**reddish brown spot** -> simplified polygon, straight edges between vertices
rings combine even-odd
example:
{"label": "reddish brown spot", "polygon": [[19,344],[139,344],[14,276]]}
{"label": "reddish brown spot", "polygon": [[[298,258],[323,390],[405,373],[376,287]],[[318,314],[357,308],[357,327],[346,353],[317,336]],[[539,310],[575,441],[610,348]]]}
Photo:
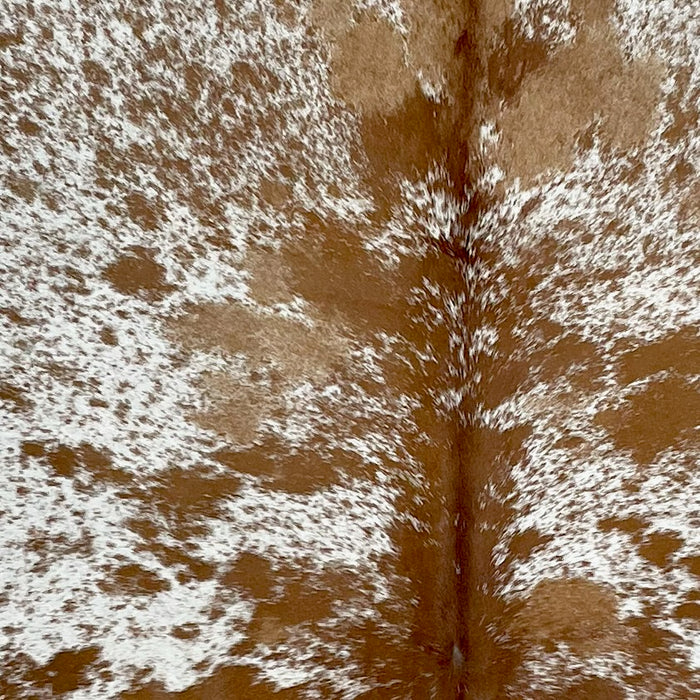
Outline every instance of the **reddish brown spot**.
{"label": "reddish brown spot", "polygon": [[623,688],[611,681],[601,678],[591,678],[571,686],[561,693],[558,692],[554,697],[548,696],[552,700],[624,700],[627,696]]}
{"label": "reddish brown spot", "polygon": [[580,654],[599,653],[603,648],[618,649],[622,638],[621,626],[617,620],[617,600],[611,589],[591,581],[572,579],[542,580],[534,589],[521,610],[515,615],[511,627],[512,633],[525,644],[538,644],[551,645],[564,641]]}
{"label": "reddish brown spot", "polygon": [[11,175],[6,178],[6,183],[10,190],[17,196],[23,199],[29,204],[33,203],[35,199],[39,183],[34,181],[29,178],[15,175]]}
{"label": "reddish brown spot", "polygon": [[[212,455],[214,459],[239,472],[259,475],[273,480],[275,488],[296,493],[309,493],[334,483],[338,477],[336,467],[344,456],[341,452],[335,458],[321,455],[313,449],[293,454],[280,454],[280,450],[274,448],[272,444],[266,444],[247,451],[220,450]],[[353,463],[356,470],[358,460]],[[349,455],[344,460],[347,464]]]}
{"label": "reddish brown spot", "polygon": [[16,32],[0,32],[0,50],[7,48],[11,46],[16,45],[23,43],[24,39],[23,34],[20,30]]}
{"label": "reddish brown spot", "polygon": [[150,487],[150,495],[162,512],[178,520],[187,519],[194,515],[216,515],[220,500],[232,497],[240,488],[240,479],[236,476],[225,474],[218,475],[199,471],[195,469],[183,469],[173,468],[159,476],[158,483]]}
{"label": "reddish brown spot", "polygon": [[14,410],[21,410],[31,406],[31,402],[26,396],[25,390],[21,388],[6,382],[0,382],[0,401],[12,403]]}
{"label": "reddish brown spot", "polygon": [[40,457],[44,456],[45,452],[45,447],[44,443],[38,442],[26,441],[21,444],[21,450],[22,454],[31,457]]}
{"label": "reddish brown spot", "polygon": [[74,450],[64,445],[62,445],[48,453],[47,458],[56,475],[66,477],[72,477],[79,462],[78,456]]}

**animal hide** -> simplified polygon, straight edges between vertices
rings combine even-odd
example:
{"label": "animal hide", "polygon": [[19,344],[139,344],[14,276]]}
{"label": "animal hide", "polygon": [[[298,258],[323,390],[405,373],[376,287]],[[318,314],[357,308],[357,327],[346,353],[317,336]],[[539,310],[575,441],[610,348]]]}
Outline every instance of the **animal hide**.
{"label": "animal hide", "polygon": [[536,700],[685,700],[700,696],[700,496],[698,383],[700,11],[693,0],[144,0],[22,2],[0,0],[0,308],[2,373],[0,377],[0,697],[93,699],[437,698]]}

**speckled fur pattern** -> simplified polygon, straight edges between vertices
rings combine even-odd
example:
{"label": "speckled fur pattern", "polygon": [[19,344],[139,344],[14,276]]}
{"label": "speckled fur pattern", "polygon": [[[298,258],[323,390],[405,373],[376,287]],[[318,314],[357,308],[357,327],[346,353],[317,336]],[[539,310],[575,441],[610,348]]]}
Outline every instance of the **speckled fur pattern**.
{"label": "speckled fur pattern", "polygon": [[[440,116],[425,137],[432,112],[457,113],[465,63],[456,50],[470,3],[402,0],[16,3],[0,0],[0,448],[0,696],[11,698],[384,698],[427,697],[687,699],[700,696],[698,446],[698,316],[700,16],[693,2],[636,0],[602,3],[549,0],[480,3],[470,121],[458,134],[469,146],[467,189],[457,182]],[[600,45],[611,59],[599,100],[581,96],[582,112],[568,103],[549,125],[537,107],[550,91],[576,95],[602,82],[566,70],[567,50]],[[458,650],[459,626],[478,619],[472,650],[486,638],[508,658],[508,673],[499,674],[495,653]],[[470,539],[475,573],[461,589],[453,586],[455,537]],[[455,526],[453,493],[469,480],[472,529]],[[627,79],[644,88],[633,128],[620,135],[640,91],[624,90]],[[562,138],[518,132],[525,119]],[[453,593],[471,588],[483,595],[468,605]],[[468,679],[453,677],[463,651]],[[419,123],[393,136],[394,121]],[[359,26],[379,39],[368,49]]]}

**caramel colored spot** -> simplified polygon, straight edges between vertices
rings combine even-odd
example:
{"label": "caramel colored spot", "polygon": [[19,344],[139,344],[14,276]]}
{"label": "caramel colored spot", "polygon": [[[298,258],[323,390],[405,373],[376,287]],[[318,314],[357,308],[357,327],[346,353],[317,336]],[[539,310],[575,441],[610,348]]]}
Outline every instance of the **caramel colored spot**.
{"label": "caramel colored spot", "polygon": [[635,533],[646,528],[648,524],[647,522],[637,517],[621,518],[611,517],[599,521],[598,526],[603,532],[608,532],[614,529],[629,533]]}
{"label": "caramel colored spot", "polygon": [[655,532],[643,538],[643,543],[638,547],[639,554],[652,563],[661,568],[665,567],[669,563],[671,555],[683,545],[684,541],[680,536],[674,533]]}
{"label": "caramel colored spot", "polygon": [[686,327],[677,332],[658,341],[644,345],[629,351],[622,355],[619,361],[618,371],[621,381],[626,384],[646,377],[663,370],[673,369],[682,374],[692,375],[700,372],[700,340],[696,328]]}
{"label": "caramel colored spot", "polygon": [[531,528],[515,535],[512,539],[509,548],[513,555],[517,557],[524,558],[528,557],[534,550],[546,544],[553,539],[552,536],[543,535],[534,528]]}
{"label": "caramel colored spot", "polygon": [[310,493],[336,483],[339,477],[339,467],[345,466],[350,473],[357,474],[359,466],[340,453],[329,456],[311,449],[294,453],[280,453],[280,447],[268,442],[249,450],[239,451],[223,449],[211,455],[221,463],[241,473],[249,473],[271,481],[275,488],[293,493]]}
{"label": "caramel colored spot", "polygon": [[324,377],[345,358],[348,347],[347,341],[333,325],[320,323],[311,328],[299,322],[277,315],[262,315],[237,304],[206,304],[192,308],[186,315],[171,321],[171,327],[179,341],[187,348],[202,350],[219,349],[232,354],[242,353],[258,364],[275,364],[280,368],[285,379],[292,380],[302,377],[311,378]]}
{"label": "caramel colored spot", "polygon": [[78,690],[81,686],[89,681],[88,674],[98,659],[101,651],[99,647],[88,647],[83,649],[58,652],[49,663],[28,673],[26,677],[27,681],[38,686],[51,686],[51,690],[54,696]]}
{"label": "caramel colored spot", "polygon": [[78,454],[72,449],[66,446],[60,446],[48,454],[48,461],[57,476],[68,477],[72,477],[79,462]]}
{"label": "caramel colored spot", "polygon": [[332,59],[332,85],[339,97],[360,111],[389,113],[398,107],[406,96],[412,91],[415,80],[406,66],[402,39],[387,21],[370,14],[364,14],[348,32],[337,41]]}
{"label": "caramel colored spot", "polygon": [[346,30],[350,22],[352,15],[352,5],[350,0],[316,0],[313,5],[309,14],[309,18],[313,26],[323,31],[329,39],[335,39]]}
{"label": "caramel colored spot", "polygon": [[30,406],[31,402],[28,398],[24,389],[7,382],[0,382],[0,401],[12,404],[11,408],[15,410],[22,410]]}
{"label": "caramel colored spot", "polygon": [[571,686],[561,693],[557,693],[553,700],[624,700],[627,696],[623,688],[611,681],[601,678],[591,678]]}
{"label": "caramel colored spot", "polygon": [[194,624],[188,624],[173,628],[171,632],[172,636],[177,637],[175,638],[186,640],[195,638],[199,636],[200,630],[198,626]]}
{"label": "caramel colored spot", "polygon": [[105,270],[105,277],[118,291],[128,295],[145,295],[149,297],[157,297],[172,290],[172,286],[165,284],[165,268],[154,260],[150,251],[141,247],[134,247]]}
{"label": "caramel colored spot", "polygon": [[650,464],[659,452],[674,445],[685,435],[690,435],[692,430],[700,423],[700,396],[696,389],[679,378],[673,376],[651,384],[642,391],[629,397],[621,409],[601,412],[596,415],[595,422],[607,430],[618,449],[629,451],[640,464]]}
{"label": "caramel colored spot", "polygon": [[282,208],[289,200],[291,196],[291,189],[285,182],[266,180],[261,183],[259,193],[262,199],[271,206],[277,208]]}
{"label": "caramel colored spot", "polygon": [[170,584],[159,577],[153,572],[144,568],[137,564],[128,564],[117,569],[113,574],[112,578],[101,582],[100,587],[108,593],[132,595],[149,595],[171,589]]}
{"label": "caramel colored spot", "polygon": [[[232,665],[218,668],[207,678],[188,689],[177,693],[178,700],[257,700],[296,700],[300,697],[298,688],[278,691],[275,686],[256,679],[257,669],[240,665]],[[174,695],[166,691],[160,683],[152,683],[144,687],[125,692],[120,695],[121,700],[170,700]]]}
{"label": "caramel colored spot", "polygon": [[29,204],[33,203],[36,197],[38,187],[38,183],[26,177],[10,175],[7,179],[6,183],[10,190],[17,196],[22,198]]}
{"label": "caramel colored spot", "polygon": [[270,563],[267,559],[251,553],[246,552],[239,557],[233,566],[222,578],[222,585],[238,590],[243,590],[257,599],[263,599],[269,597],[273,588],[273,574]]}
{"label": "caramel colored spot", "polygon": [[674,613],[674,617],[681,619],[687,619],[700,620],[700,603],[693,601],[684,603],[677,607]]}
{"label": "caramel colored spot", "polygon": [[88,82],[103,86],[111,86],[112,81],[109,73],[103,66],[96,62],[91,60],[86,60],[82,62],[82,68]]}
{"label": "caramel colored spot", "polygon": [[18,128],[20,132],[28,136],[38,136],[41,132],[41,127],[37,123],[26,117],[21,117],[18,121]]}
{"label": "caramel colored spot", "polygon": [[612,650],[618,648],[623,636],[617,618],[617,599],[610,589],[590,581],[575,579],[544,580],[535,587],[522,608],[515,616],[510,629],[521,642],[527,644],[566,643],[576,652],[583,655],[597,653],[604,649]]}
{"label": "caramel colored spot", "polygon": [[127,210],[131,219],[137,224],[147,231],[153,230],[158,226],[160,219],[160,214],[159,209],[156,204],[150,201],[143,195],[137,192],[133,192],[126,197]]}
{"label": "caramel colored spot", "polygon": [[248,283],[253,298],[259,303],[270,305],[276,303],[290,301],[292,296],[288,288],[288,282],[290,273],[279,256],[269,253],[261,252],[257,253],[249,253],[246,259],[247,267],[252,273],[252,278]]}
{"label": "caramel colored spot", "polygon": [[215,515],[220,501],[236,494],[240,485],[240,480],[236,476],[225,474],[214,475],[203,473],[197,469],[186,469],[172,468],[159,476],[156,484],[151,487],[150,496],[162,511],[178,520],[188,519],[196,515]]}
{"label": "caramel colored spot", "polygon": [[524,79],[520,88],[518,102],[506,110],[501,120],[503,137],[501,153],[507,171],[514,177],[520,176],[526,183],[548,169],[562,170],[568,168],[573,160],[575,138],[597,117],[601,118],[601,127],[606,137],[617,147],[627,149],[640,145],[646,138],[652,125],[652,116],[658,100],[661,75],[659,67],[650,61],[625,62],[613,35],[604,30],[581,30],[574,46],[559,50],[542,68]]}
{"label": "caramel colored spot", "polygon": [[700,556],[691,556],[683,559],[682,562],[688,569],[692,574],[699,578],[700,578]]}

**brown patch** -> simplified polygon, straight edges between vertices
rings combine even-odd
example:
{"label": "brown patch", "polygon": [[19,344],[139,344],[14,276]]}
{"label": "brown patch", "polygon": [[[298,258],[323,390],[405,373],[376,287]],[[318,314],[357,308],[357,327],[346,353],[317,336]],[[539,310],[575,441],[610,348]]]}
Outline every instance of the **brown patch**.
{"label": "brown patch", "polygon": [[200,628],[195,624],[191,623],[176,627],[171,630],[171,635],[176,638],[186,640],[195,638],[200,635]]}
{"label": "brown patch", "polygon": [[682,374],[692,375],[700,372],[700,341],[696,328],[686,327],[673,334],[658,341],[641,346],[622,355],[618,365],[618,374],[622,383],[627,384],[663,370],[673,369]]}
{"label": "brown patch", "polygon": [[110,578],[100,582],[99,587],[108,593],[118,595],[150,595],[164,591],[169,590],[171,586],[169,582],[161,578],[156,574],[134,563],[122,566],[115,570]]}
{"label": "brown patch", "polygon": [[39,183],[32,180],[26,177],[10,175],[6,178],[6,183],[9,189],[17,196],[23,199],[29,204],[33,203],[35,199]]}
{"label": "brown patch", "polygon": [[517,31],[515,21],[509,20],[503,24],[503,44],[491,53],[487,63],[488,87],[492,94],[507,101],[511,101],[518,91],[526,77],[545,63],[548,52],[547,46],[539,41],[525,37]]}
{"label": "brown patch", "polygon": [[[567,373],[573,365],[581,365],[588,366],[597,359],[598,350],[594,342],[585,341],[574,335],[566,335],[558,340],[553,347],[545,352],[545,356],[542,362],[541,369],[545,378],[552,379]],[[591,372],[589,367],[586,372]]]}
{"label": "brown patch", "polygon": [[403,44],[400,36],[387,21],[372,14],[363,14],[351,28],[335,44],[331,64],[331,85],[339,97],[358,110],[365,112],[391,113],[413,89],[415,79],[406,66]]}
{"label": "brown patch", "polygon": [[112,463],[111,457],[106,453],[100,451],[88,444],[84,443],[77,447],[73,448],[63,445],[59,445],[47,451],[46,445],[26,443],[27,449],[32,451],[32,456],[46,456],[48,462],[57,476],[66,477],[72,477],[78,469],[86,469],[90,475],[100,479],[104,472],[109,471]]}
{"label": "brown patch", "polygon": [[691,573],[700,579],[700,554],[695,556],[686,557],[680,561],[681,563],[686,566]]}
{"label": "brown patch", "polygon": [[649,464],[659,452],[674,445],[686,434],[690,434],[700,421],[700,396],[695,388],[675,376],[651,384],[642,391],[629,397],[621,409],[599,412],[594,419],[595,423],[604,427],[609,433],[617,448],[629,451],[640,464]]}
{"label": "brown patch", "polygon": [[290,199],[292,192],[290,187],[286,183],[279,181],[264,180],[260,185],[259,192],[260,197],[268,204],[273,207],[280,209],[284,207]]}
{"label": "brown patch", "polygon": [[503,26],[512,14],[513,8],[513,0],[483,0],[479,4],[479,17],[480,25],[487,34],[494,32]]}
{"label": "brown patch", "polygon": [[21,451],[23,455],[31,457],[39,457],[44,456],[45,452],[45,447],[44,443],[30,441],[26,441],[21,444]]}
{"label": "brown patch", "polygon": [[237,304],[205,304],[193,308],[185,315],[172,321],[170,325],[177,338],[185,347],[203,350],[219,349],[233,354],[244,353],[254,362],[260,364],[271,362],[279,366],[285,379],[293,381],[298,378],[322,378],[343,360],[348,349],[347,341],[336,328],[326,323],[310,328],[299,322],[276,315],[262,315]]}
{"label": "brown patch", "polygon": [[379,330],[389,334],[396,332],[398,326],[406,326],[410,315],[408,298],[411,286],[417,281],[412,274],[403,279],[400,273],[385,269],[374,255],[364,248],[361,240],[357,235],[346,230],[340,225],[336,227],[310,217],[305,231],[309,239],[304,246],[291,246],[284,253],[285,264],[291,272],[290,286],[293,291],[318,307],[323,314],[331,318],[341,317],[359,328],[370,331]]}
{"label": "brown patch", "polygon": [[314,27],[323,31],[329,39],[334,40],[347,30],[352,17],[353,7],[350,0],[315,0],[315,1],[309,13],[309,20]]}
{"label": "brown patch", "polygon": [[2,401],[13,404],[13,410],[23,410],[30,407],[33,403],[27,397],[24,389],[6,382],[0,382],[0,401]]}
{"label": "brown patch", "polygon": [[240,486],[240,479],[229,474],[217,475],[207,474],[196,468],[188,469],[173,468],[159,475],[157,483],[150,486],[149,495],[157,504],[161,511],[177,520],[188,520],[197,515],[216,515],[218,505],[221,499],[229,498],[236,494]]}
{"label": "brown patch", "polygon": [[133,222],[138,225],[143,229],[149,231],[155,230],[159,224],[161,216],[159,207],[153,202],[149,200],[142,194],[138,192],[132,192],[126,197],[125,201],[128,213]]}
{"label": "brown patch", "polygon": [[485,379],[482,390],[482,399],[486,408],[494,408],[525,385],[531,373],[531,363],[524,361],[511,361],[500,364]]}
{"label": "brown patch", "polygon": [[0,50],[2,50],[12,46],[21,44],[24,40],[23,32],[19,31],[15,32],[8,31],[0,32]]}
{"label": "brown patch", "polygon": [[571,12],[576,16],[580,16],[584,21],[590,25],[602,25],[607,21],[614,10],[616,0],[570,0],[570,6]]}
{"label": "brown patch", "polygon": [[20,132],[28,136],[38,136],[41,132],[41,127],[35,122],[26,117],[21,117],[18,121],[17,125]]}
{"label": "brown patch", "polygon": [[677,607],[674,612],[674,616],[678,619],[687,619],[700,620],[700,603],[693,601],[684,603]]}
{"label": "brown patch", "polygon": [[57,476],[68,477],[72,477],[80,461],[77,453],[72,449],[64,445],[62,445],[48,453],[47,457],[50,465]]}
{"label": "brown patch", "polygon": [[628,149],[642,144],[652,125],[652,116],[658,100],[661,71],[658,65],[650,61],[625,62],[615,39],[608,31],[581,30],[573,46],[560,49],[550,58],[545,67],[524,79],[521,86],[518,102],[504,112],[500,123],[503,139],[499,150],[507,172],[513,177],[521,177],[526,183],[548,169],[562,170],[568,168],[573,159],[575,138],[598,116],[601,120],[601,128],[606,138],[619,148]]}
{"label": "brown patch", "polygon": [[[468,3],[461,0],[447,3],[440,0],[407,0],[402,3],[408,19],[409,33],[407,41],[412,67],[434,85],[450,88],[465,76],[459,75],[459,65],[455,50],[463,30],[470,20]],[[474,65],[468,68],[474,70]]]}
{"label": "brown patch", "polygon": [[664,568],[670,561],[671,556],[684,544],[684,540],[678,535],[674,533],[654,532],[643,537],[643,542],[638,548],[639,554],[646,559],[660,568]]}
{"label": "brown patch", "polygon": [[83,71],[88,82],[102,86],[111,87],[112,81],[109,72],[100,64],[91,60],[84,60],[81,65]]}
{"label": "brown patch", "polygon": [[307,581],[291,581],[286,587],[284,597],[280,600],[263,602],[257,607],[248,632],[251,641],[272,646],[287,640],[294,628],[301,625],[314,624],[332,614],[334,604],[339,598],[346,602],[350,591],[344,585],[340,591],[323,587],[323,582]]}
{"label": "brown patch", "polygon": [[514,557],[525,558],[529,557],[534,550],[545,545],[553,539],[553,536],[542,534],[534,528],[531,528],[515,535],[511,540],[509,548]]}
{"label": "brown patch", "polygon": [[276,303],[291,301],[292,297],[287,285],[291,273],[277,254],[270,252],[248,253],[246,259],[247,267],[252,273],[252,278],[248,283],[252,297],[259,303],[269,305]]}
{"label": "brown patch", "polygon": [[127,295],[144,295],[150,298],[157,298],[164,294],[172,291],[172,286],[165,283],[165,268],[153,259],[153,253],[147,249],[138,246],[132,248],[115,263],[107,267],[104,273],[105,278],[120,292]]}
{"label": "brown patch", "polygon": [[562,692],[555,695],[551,700],[625,700],[627,695],[624,689],[612,681],[602,678],[595,677],[587,679],[567,688]]}
{"label": "brown patch", "polygon": [[105,344],[112,346],[118,345],[118,339],[113,329],[108,327],[104,327],[100,332],[100,340]]}
{"label": "brown patch", "polygon": [[238,666],[225,666],[218,669],[206,679],[186,690],[176,693],[166,692],[160,683],[152,683],[139,689],[127,691],[121,694],[121,700],[171,700],[175,698],[179,700],[234,700],[296,700],[300,697],[298,687],[290,690],[277,690],[275,686],[256,679],[257,668]]}
{"label": "brown patch", "polygon": [[625,637],[617,618],[617,600],[611,589],[591,581],[576,579],[542,580],[533,590],[521,610],[516,613],[511,624],[511,631],[520,642],[529,645],[534,643],[540,645],[566,643],[577,653],[586,656],[606,650],[617,650]]}
{"label": "brown patch", "polygon": [[609,532],[614,529],[629,533],[635,533],[648,527],[648,523],[642,519],[634,516],[622,519],[623,518],[612,517],[598,521],[598,528],[605,532]]}
{"label": "brown patch", "polygon": [[444,154],[440,106],[416,90],[413,95],[408,96],[398,108],[389,115],[377,114],[367,114],[362,117],[360,131],[365,153],[371,167],[368,180],[375,198],[386,199],[385,209],[400,196],[397,190],[402,174],[410,178],[424,175],[430,166]]}
{"label": "brown patch", "polygon": [[338,480],[338,465],[346,466],[352,474],[357,474],[359,465],[348,461],[349,457],[325,455],[312,449],[291,454],[282,452],[278,446],[268,442],[254,449],[243,451],[220,450],[212,455],[214,459],[241,473],[246,473],[272,480],[274,488],[295,493],[309,493],[328,486]]}
{"label": "brown patch", "polygon": [[207,401],[207,407],[193,414],[192,419],[204,429],[213,431],[238,444],[248,444],[256,438],[262,419],[281,403],[279,398],[273,396],[264,388],[253,385],[245,385],[223,372],[204,373],[199,379],[199,386]]}
{"label": "brown patch", "polygon": [[245,552],[237,559],[235,565],[222,577],[222,584],[227,587],[242,590],[257,599],[266,599],[272,594],[274,580],[271,566],[269,560],[254,554]]}
{"label": "brown patch", "polygon": [[97,647],[89,647],[74,651],[63,651],[56,654],[48,664],[33,670],[26,675],[26,680],[33,685],[41,687],[50,685],[53,695],[60,695],[77,690],[83,685],[89,683],[89,673],[94,667],[100,655],[101,649]]}

